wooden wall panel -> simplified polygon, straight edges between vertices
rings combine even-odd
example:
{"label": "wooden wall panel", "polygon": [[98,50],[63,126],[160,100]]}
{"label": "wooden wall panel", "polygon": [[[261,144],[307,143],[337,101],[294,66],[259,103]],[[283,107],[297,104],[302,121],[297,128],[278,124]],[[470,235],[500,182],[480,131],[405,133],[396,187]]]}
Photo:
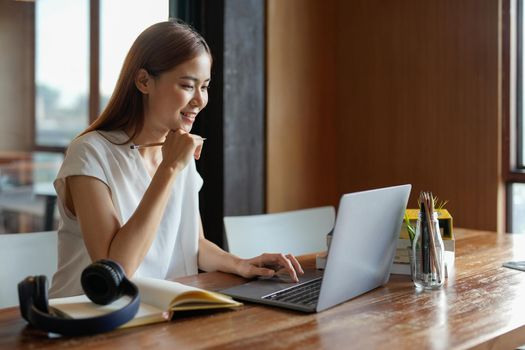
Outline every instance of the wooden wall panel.
{"label": "wooden wall panel", "polygon": [[421,190],[430,190],[441,198],[451,201],[447,206],[454,216],[456,226],[492,230],[498,229],[498,189],[501,179],[498,165],[500,154],[500,120],[498,106],[498,2],[490,0],[402,1],[363,0],[359,1],[337,1],[337,59],[338,77],[337,112],[338,168],[339,191],[344,192],[399,183],[413,183],[411,206],[416,206],[414,199]]}
{"label": "wooden wall panel", "polygon": [[31,150],[33,144],[32,139],[32,123],[34,107],[33,97],[34,83],[34,3],[2,0],[0,4],[0,128],[0,151],[26,151]]}
{"label": "wooden wall panel", "polygon": [[335,144],[335,54],[333,36],[335,26],[332,2],[312,0],[268,0],[267,5],[267,73],[267,211],[272,212],[331,204],[336,203]]}
{"label": "wooden wall panel", "polygon": [[448,208],[454,216],[455,225],[470,228],[496,230],[504,224],[497,216],[503,205],[500,166],[500,133],[498,43],[499,1],[487,0],[407,0],[389,1],[379,0],[287,1],[269,0],[268,4],[267,167],[267,211],[279,211],[311,206],[325,201],[335,203],[341,193],[408,182],[414,185],[410,206],[416,206],[415,199],[420,190],[430,190],[443,199],[449,200]]}

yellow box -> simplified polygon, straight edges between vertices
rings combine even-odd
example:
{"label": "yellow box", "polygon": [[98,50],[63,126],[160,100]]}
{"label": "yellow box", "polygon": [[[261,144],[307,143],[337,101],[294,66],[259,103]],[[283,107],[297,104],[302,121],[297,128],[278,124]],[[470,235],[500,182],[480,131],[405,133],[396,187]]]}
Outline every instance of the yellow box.
{"label": "yellow box", "polygon": [[[447,209],[436,209],[438,216],[438,221],[442,237],[445,240],[450,239],[454,239],[453,232],[453,220],[450,214]],[[415,229],[419,213],[419,209],[406,209],[406,213],[408,216],[411,226]],[[403,219],[403,223],[401,228],[400,237],[402,239],[409,239],[406,223]]]}

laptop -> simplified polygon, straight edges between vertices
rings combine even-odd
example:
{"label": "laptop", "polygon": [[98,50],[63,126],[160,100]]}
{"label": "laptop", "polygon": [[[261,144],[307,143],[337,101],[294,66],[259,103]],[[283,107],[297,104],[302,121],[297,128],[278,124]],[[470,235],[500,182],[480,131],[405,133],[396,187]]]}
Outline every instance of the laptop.
{"label": "laptop", "polygon": [[283,276],[256,279],[241,285],[219,291],[239,300],[270,305],[306,312],[320,312],[381,286],[388,282],[403,218],[412,185],[396,186],[346,194],[341,197],[325,270],[305,270],[305,274],[299,277],[299,283],[291,283],[289,277]]}

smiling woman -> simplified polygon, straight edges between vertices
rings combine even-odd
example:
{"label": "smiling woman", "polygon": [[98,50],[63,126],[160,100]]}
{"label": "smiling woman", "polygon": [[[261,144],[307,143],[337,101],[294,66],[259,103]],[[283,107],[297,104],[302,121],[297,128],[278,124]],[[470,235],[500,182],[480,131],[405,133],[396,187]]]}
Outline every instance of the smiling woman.
{"label": "smiling woman", "polygon": [[[245,277],[270,276],[278,272],[288,273],[294,281],[302,270],[294,255],[266,254],[250,259],[242,259],[224,251],[204,237],[200,215],[198,194],[203,182],[194,165],[203,148],[203,138],[190,133],[198,114],[207,104],[212,62],[210,50],[204,38],[189,26],[179,21],[170,21],[154,24],[139,35],[127,55],[115,89],[105,109],[97,120],[71,142],[55,183],[59,201],[59,208],[63,223],[59,230],[59,268],[54,277],[50,293],[52,297],[75,295],[82,292],[78,276],[91,261],[111,259],[120,263],[129,277],[136,276],[169,279],[197,273],[199,269],[206,271],[217,270],[239,274]],[[147,147],[132,149],[133,144],[155,144],[162,147]],[[266,264],[279,266],[278,270],[266,268]]]}

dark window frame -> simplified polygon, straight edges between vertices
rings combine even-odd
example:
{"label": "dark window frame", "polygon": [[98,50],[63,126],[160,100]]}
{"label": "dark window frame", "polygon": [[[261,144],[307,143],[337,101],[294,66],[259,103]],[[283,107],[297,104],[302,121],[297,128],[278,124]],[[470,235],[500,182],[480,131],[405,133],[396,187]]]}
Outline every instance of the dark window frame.
{"label": "dark window frame", "polygon": [[523,73],[523,45],[522,41],[524,36],[523,29],[523,1],[517,1],[515,9],[516,27],[516,87],[516,118],[514,123],[515,129],[515,142],[513,146],[515,150],[515,158],[511,166],[511,171],[521,173],[525,170],[525,166],[523,160],[522,148],[523,144],[523,135],[522,131],[523,121],[523,102],[520,97],[523,93],[523,82],[521,78]]}
{"label": "dark window frame", "polygon": [[197,169],[204,179],[204,185],[199,194],[200,200],[200,210],[206,237],[217,245],[227,249],[227,243],[224,238],[223,216],[261,214],[265,212],[266,204],[266,131],[265,127],[266,83],[265,69],[266,45],[265,37],[266,29],[266,4],[258,0],[171,0],[175,1],[170,8],[170,17],[179,17],[197,29],[206,39],[211,49],[213,57],[212,80],[208,106],[201,113],[194,126],[195,132],[207,137],[206,148],[197,164]]}

